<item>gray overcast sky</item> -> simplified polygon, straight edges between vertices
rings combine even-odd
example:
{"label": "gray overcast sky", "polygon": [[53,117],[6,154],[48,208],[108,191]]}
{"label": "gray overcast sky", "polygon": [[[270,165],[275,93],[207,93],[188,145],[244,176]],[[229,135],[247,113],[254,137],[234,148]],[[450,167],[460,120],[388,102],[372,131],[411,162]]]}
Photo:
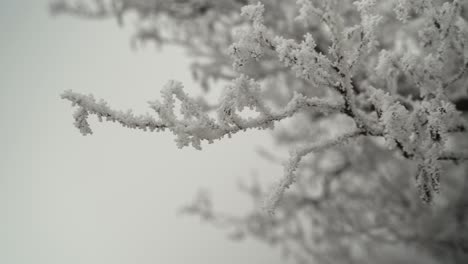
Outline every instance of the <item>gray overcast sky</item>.
{"label": "gray overcast sky", "polygon": [[63,264],[84,263],[88,264],[183,263],[283,263],[278,252],[253,240],[237,243],[229,241],[223,232],[205,224],[194,218],[176,216],[177,209],[191,200],[199,186],[212,190],[217,209],[238,214],[249,208],[248,200],[236,190],[237,178],[248,179],[252,169],[256,169],[262,177],[273,180],[280,176],[281,168],[262,161],[253,150],[259,145],[267,146],[271,144],[266,132],[253,132],[237,135],[232,139],[205,146],[202,152],[189,148],[181,150],[177,149],[170,133],[147,133],[124,129],[115,124],[99,123],[92,117],[91,122],[95,135],[84,137],[72,126],[72,114],[74,110],[68,102],[59,99],[59,94],[65,89],[94,94],[98,98],[105,98],[116,108],[125,109],[132,108],[141,113],[148,111],[145,102],[158,97],[160,88],[170,79],[182,80],[190,93],[200,93],[191,79],[188,67],[188,60],[180,50],[168,48],[159,53],[150,47],[136,51],[130,50],[128,30],[119,29],[114,21],[87,21],[66,17],[50,18],[47,9],[47,0],[34,1],[17,0],[0,2],[0,113],[1,119],[0,144],[0,263],[17,264]]}

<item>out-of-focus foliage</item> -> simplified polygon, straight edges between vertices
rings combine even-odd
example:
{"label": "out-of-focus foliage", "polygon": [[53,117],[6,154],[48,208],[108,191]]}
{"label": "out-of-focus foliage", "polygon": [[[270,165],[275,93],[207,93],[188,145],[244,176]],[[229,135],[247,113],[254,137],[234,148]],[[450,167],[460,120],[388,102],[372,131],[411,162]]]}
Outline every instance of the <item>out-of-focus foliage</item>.
{"label": "out-of-focus foliage", "polygon": [[[51,5],[53,13],[64,13],[89,18],[115,18],[122,25],[130,18],[136,23],[134,43],[151,41],[159,45],[182,45],[195,60],[191,68],[195,78],[206,91],[219,88],[219,81],[228,82],[219,101],[213,105],[202,99],[195,100],[183,91],[182,84],[171,80],[163,90],[160,101],[151,102],[150,106],[157,114],[157,118],[113,110],[103,101],[98,102],[92,97],[68,91],[61,96],[78,106],[74,123],[84,135],[92,133],[87,120],[90,114],[133,128],[148,130],[169,130],[174,133],[179,147],[191,145],[200,150],[203,141],[211,142],[247,129],[271,129],[278,144],[292,148],[290,158],[285,164],[283,178],[271,189],[257,182],[242,185],[242,190],[252,197],[256,208],[244,216],[232,216],[216,212],[207,193],[202,193],[184,210],[228,230],[231,238],[236,239],[252,236],[281,249],[285,255],[303,263],[468,263],[468,143],[466,139],[468,100],[468,2],[463,0],[444,1],[440,0],[305,0],[293,1],[273,0],[260,2],[244,0],[107,0],[72,1],[60,0]],[[182,104],[180,113],[175,111],[176,99]],[[246,117],[243,111],[248,108],[256,114]],[[279,162],[272,153],[263,153],[271,160]]]}

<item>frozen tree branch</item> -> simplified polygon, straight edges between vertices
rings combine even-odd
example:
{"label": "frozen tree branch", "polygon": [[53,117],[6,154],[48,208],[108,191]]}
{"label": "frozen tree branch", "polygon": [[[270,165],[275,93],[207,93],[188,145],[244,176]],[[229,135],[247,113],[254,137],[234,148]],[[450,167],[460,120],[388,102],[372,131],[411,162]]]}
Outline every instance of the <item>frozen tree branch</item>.
{"label": "frozen tree branch", "polygon": [[346,142],[350,139],[359,136],[366,134],[362,131],[354,131],[356,132],[351,132],[330,140],[326,140],[322,142],[319,142],[310,146],[301,147],[295,151],[293,151],[284,169],[284,176],[273,190],[265,202],[265,210],[270,213],[273,213],[284,193],[296,180],[295,172],[299,164],[303,157],[311,153],[316,153]]}
{"label": "frozen tree branch", "polygon": [[[261,101],[258,84],[242,75],[229,86],[228,86],[216,109],[217,115],[217,120],[212,118],[206,113],[202,111],[202,106],[183,92],[183,88],[180,83],[172,81],[168,83],[162,91],[163,102],[155,101],[150,103],[150,107],[160,116],[158,121],[148,115],[142,116],[135,116],[131,110],[125,112],[112,110],[103,99],[97,103],[92,95],[87,96],[68,91],[62,93],[62,98],[71,101],[73,105],[78,105],[79,109],[74,116],[75,120],[75,125],[84,136],[92,133],[87,120],[89,114],[95,114],[101,121],[104,117],[106,121],[119,122],[123,127],[154,131],[169,129],[177,136],[177,143],[179,147],[187,146],[190,142],[195,148],[200,149],[201,139],[210,142],[228,135],[254,128],[261,129],[269,128],[276,122],[292,116],[305,109],[328,113],[339,112],[343,109],[339,103],[331,102],[317,98],[307,98],[298,94],[294,96],[282,111],[272,112]],[[247,107],[256,110],[259,115],[254,118],[244,118],[235,112],[240,111]],[[181,103],[181,114],[183,118],[179,119],[174,111],[175,105],[174,95]]]}

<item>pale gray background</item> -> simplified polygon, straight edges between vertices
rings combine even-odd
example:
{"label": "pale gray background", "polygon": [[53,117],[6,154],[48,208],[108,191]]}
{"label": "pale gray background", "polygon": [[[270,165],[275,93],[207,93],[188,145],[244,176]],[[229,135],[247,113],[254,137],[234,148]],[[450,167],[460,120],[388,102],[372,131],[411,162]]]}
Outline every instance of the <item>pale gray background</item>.
{"label": "pale gray background", "polygon": [[115,124],[98,123],[94,117],[90,120],[95,135],[84,137],[72,126],[72,108],[69,102],[59,99],[59,94],[66,89],[95,94],[97,98],[106,98],[114,107],[123,109],[132,108],[139,113],[150,111],[146,106],[146,101],[158,98],[160,88],[170,79],[182,80],[190,93],[199,94],[198,88],[191,79],[188,67],[189,60],[181,50],[167,48],[158,53],[153,47],[132,51],[129,44],[130,29],[119,29],[114,21],[86,21],[68,17],[51,18],[47,9],[48,0],[34,1],[3,0],[0,4],[0,147],[0,264],[61,264],[84,263],[88,264],[193,263],[283,263],[278,252],[253,240],[238,243],[227,240],[225,233],[200,222],[197,218],[176,216],[178,208],[190,201],[200,186],[211,189],[218,208],[226,212],[241,213],[249,208],[249,200],[237,192],[236,185],[237,178],[248,178],[254,168],[266,180],[280,177],[281,168],[262,161],[253,150],[259,145],[267,146],[272,144],[267,132],[252,131],[212,145],[205,145],[202,152],[189,148],[178,150],[170,133],[146,133],[122,128]]}

